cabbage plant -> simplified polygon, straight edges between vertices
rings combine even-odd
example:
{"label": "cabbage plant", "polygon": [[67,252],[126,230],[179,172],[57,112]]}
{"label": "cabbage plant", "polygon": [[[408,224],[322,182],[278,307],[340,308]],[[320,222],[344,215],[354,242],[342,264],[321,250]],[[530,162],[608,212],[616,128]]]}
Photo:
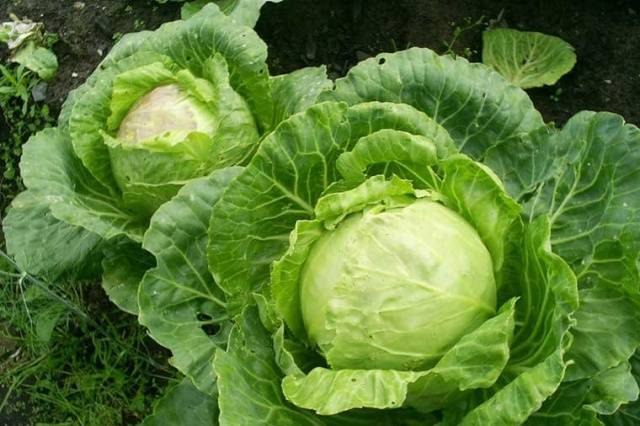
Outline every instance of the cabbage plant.
{"label": "cabbage plant", "polygon": [[187,20],[168,23],[156,30],[130,34],[122,38],[83,85],[71,92],[62,109],[57,127],[37,134],[25,145],[21,165],[21,173],[27,190],[15,199],[4,221],[7,248],[22,268],[36,274],[57,275],[72,268],[88,271],[104,256],[105,286],[113,299],[126,310],[135,311],[137,282],[152,259],[138,248],[151,216],[163,203],[171,199],[186,182],[230,166],[245,164],[254,152],[261,138],[289,114],[305,108],[328,83],[323,68],[310,68],[271,78],[266,65],[267,47],[252,29],[223,14],[216,5],[210,4]]}
{"label": "cabbage plant", "polygon": [[154,215],[142,245],[156,257],[157,265],[145,275],[139,290],[140,320],[158,342],[172,350],[174,363],[210,402],[206,424],[237,425],[403,425],[632,424],[633,410],[625,405],[638,397],[639,296],[640,188],[640,131],[613,113],[580,112],[561,129],[545,124],[525,93],[485,66],[415,48],[362,61],[319,97],[324,101],[283,121],[262,143],[246,168],[225,169],[189,183]]}

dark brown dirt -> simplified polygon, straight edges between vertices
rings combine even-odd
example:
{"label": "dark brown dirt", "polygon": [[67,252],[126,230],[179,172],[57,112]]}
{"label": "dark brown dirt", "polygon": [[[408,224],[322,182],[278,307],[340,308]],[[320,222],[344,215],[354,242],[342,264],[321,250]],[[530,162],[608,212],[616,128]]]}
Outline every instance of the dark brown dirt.
{"label": "dark brown dirt", "polygon": [[59,40],[54,47],[60,67],[54,79],[50,82],[47,93],[47,102],[55,108],[59,108],[69,91],[81,84],[92,71],[121,35],[130,32],[156,28],[164,22],[179,18],[179,5],[175,3],[159,4],[153,0],[86,0],[82,1],[68,0],[0,0],[0,21],[8,20],[8,14],[13,13],[20,18],[25,18],[44,23],[46,31],[58,34]]}
{"label": "dark brown dirt", "polygon": [[[331,76],[340,76],[359,60],[384,51],[400,50],[410,46],[428,47],[442,53],[446,50],[445,44],[451,41],[456,27],[464,27],[467,21],[475,22],[484,16],[485,23],[502,15],[501,23],[520,30],[535,31],[558,36],[572,44],[576,50],[578,61],[576,67],[555,86],[527,91],[546,120],[561,124],[576,112],[584,109],[613,111],[622,115],[630,122],[640,125],[640,110],[637,106],[640,98],[640,0],[586,1],[555,0],[551,1],[485,0],[376,0],[362,1],[326,0],[319,2],[312,0],[290,0],[277,4],[267,4],[256,29],[269,44],[272,70],[285,72],[307,65],[328,64]],[[454,46],[454,51],[461,54],[466,47],[472,51],[471,60],[481,61],[481,34],[485,26],[480,25],[465,33]]]}

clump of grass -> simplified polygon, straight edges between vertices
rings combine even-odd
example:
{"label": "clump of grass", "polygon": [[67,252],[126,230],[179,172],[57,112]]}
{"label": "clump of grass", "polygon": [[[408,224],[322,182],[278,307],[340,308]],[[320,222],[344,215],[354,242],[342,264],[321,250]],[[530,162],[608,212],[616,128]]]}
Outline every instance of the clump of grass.
{"label": "clump of grass", "polygon": [[138,324],[135,317],[121,312],[107,300],[98,284],[68,279],[51,283],[20,272],[6,254],[0,250],[0,354],[0,423],[19,424],[121,425],[138,423],[151,411],[152,403],[174,377],[174,372],[167,362],[167,353],[154,344]]}
{"label": "clump of grass", "polygon": [[[0,217],[14,196],[23,189],[18,167],[23,145],[31,135],[55,123],[55,118],[51,112],[49,107],[44,101],[47,85],[36,73],[30,70],[23,65],[3,63],[0,67],[0,108],[1,114],[0,121]],[[46,32],[41,43],[46,49],[51,49],[59,38],[57,34]]]}
{"label": "clump of grass", "polygon": [[43,83],[35,73],[20,65],[0,65],[0,109],[4,123],[0,123],[6,130],[0,133],[0,214],[4,211],[13,197],[23,188],[18,169],[19,160],[22,150],[22,146],[31,135],[44,128],[52,125],[55,121],[51,114],[47,104],[34,99],[33,93],[43,88]]}

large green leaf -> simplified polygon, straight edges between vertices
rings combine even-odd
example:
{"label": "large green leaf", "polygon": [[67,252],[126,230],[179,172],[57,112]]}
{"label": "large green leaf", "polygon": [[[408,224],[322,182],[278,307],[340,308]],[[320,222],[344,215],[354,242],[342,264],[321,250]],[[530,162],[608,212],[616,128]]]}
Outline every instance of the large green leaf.
{"label": "large green leaf", "polygon": [[327,78],[325,65],[320,67],[309,67],[300,69],[290,73],[276,76],[271,78],[271,89],[274,105],[273,127],[288,117],[294,114],[305,110],[316,102],[317,98],[321,92],[332,87],[332,82]]}
{"label": "large green leaf", "polygon": [[402,426],[435,423],[431,417],[425,414],[418,414],[410,410],[353,410],[348,413],[332,416],[318,416],[310,411],[299,408],[288,402],[282,393],[280,385],[283,375],[276,361],[276,355],[271,337],[261,323],[257,308],[252,306],[246,308],[239,317],[230,335],[228,349],[216,351],[214,366],[218,376],[220,424],[224,426],[281,426],[302,426],[306,425],[321,426],[368,426],[374,424],[378,426]]}
{"label": "large green leaf", "polygon": [[180,383],[169,388],[167,392],[157,401],[154,407],[153,413],[144,419],[140,426],[163,426],[167,425],[178,426],[214,426],[218,425],[218,408],[216,398],[198,391],[188,378],[184,378]]}
{"label": "large green leaf", "polygon": [[502,290],[502,297],[517,296],[521,297],[516,320],[517,326],[511,349],[511,357],[507,370],[507,377],[511,378],[519,374],[524,370],[532,368],[548,359],[567,339],[567,332],[574,323],[573,315],[578,306],[578,292],[575,275],[566,263],[549,249],[550,229],[549,222],[545,216],[541,216],[533,222],[526,225],[523,241],[520,246],[520,270]]}
{"label": "large green leaf", "polygon": [[13,201],[3,221],[3,229],[8,252],[14,259],[19,268],[35,275],[45,275],[49,278],[54,279],[65,271],[82,268],[86,259],[99,250],[101,239],[99,235],[88,231],[83,228],[66,223],[55,218],[51,212],[45,195],[36,191],[27,191],[18,195]]}
{"label": "large green leaf", "polygon": [[363,181],[367,175],[379,173],[388,176],[394,175],[412,180],[415,187],[425,189],[437,189],[440,185],[440,180],[431,167],[439,156],[445,156],[450,153],[449,146],[438,146],[436,142],[423,136],[415,135],[402,131],[387,129],[383,129],[361,138],[355,145],[351,151],[345,152],[337,159],[336,166],[341,175],[345,180],[354,182]]}
{"label": "large green leaf", "polygon": [[281,392],[279,385],[281,375],[275,362],[271,339],[262,326],[255,308],[249,308],[239,319],[238,323],[231,332],[228,350],[217,350],[213,364],[218,376],[220,419],[221,425],[253,426],[278,424],[283,426],[322,425],[325,424],[309,412],[305,412],[288,404]]}
{"label": "large green leaf", "polygon": [[515,310],[515,298],[503,306],[498,314],[464,337],[443,355],[439,362],[431,369],[424,371],[408,371],[369,369],[347,369],[333,370],[325,368],[315,368],[306,375],[290,375],[284,378],[282,385],[285,396],[297,406],[312,409],[322,415],[331,415],[355,408],[368,407],[380,409],[390,409],[400,407],[406,404],[418,407],[423,411],[427,411],[441,408],[448,399],[464,390],[489,387],[496,381],[508,359],[509,353],[509,342],[513,333]]}
{"label": "large green leaf", "polygon": [[140,242],[145,225],[131,213],[119,207],[119,201],[86,170],[74,154],[69,137],[64,131],[56,129],[45,129],[32,137],[23,148],[21,164],[21,174],[28,191],[16,198],[3,224],[8,250],[25,270],[34,273],[48,272],[54,275],[73,265],[78,266],[100,239],[109,239],[121,235]]}
{"label": "large green leaf", "polygon": [[197,12],[208,3],[215,2],[220,7],[223,12],[239,23],[250,27],[254,27],[259,17],[261,7],[268,2],[278,3],[283,0],[197,0],[186,3],[181,9],[181,15],[182,19],[187,19]]}
{"label": "large green leaf", "polygon": [[464,59],[438,55],[429,49],[421,48],[413,48],[392,54],[384,53],[364,61],[353,67],[345,77],[337,80],[335,90],[324,94],[323,99],[346,101],[351,105],[371,101],[406,103],[424,112],[446,128],[462,151],[476,158],[482,156],[486,149],[519,134],[529,132],[544,124],[540,115],[534,108],[531,101],[522,90],[507,83],[499,74],[482,64],[470,63]]}
{"label": "large green leaf", "polygon": [[603,284],[589,289],[580,290],[580,306],[575,315],[577,323],[573,328],[574,341],[567,357],[576,363],[567,369],[567,380],[574,380],[593,376],[599,372],[609,369],[630,358],[640,345],[640,296],[631,297],[624,291],[607,284]]}
{"label": "large green leaf", "polygon": [[138,315],[138,291],[139,285],[146,271],[154,266],[153,257],[136,243],[124,238],[104,244],[104,257],[102,261],[102,286],[110,300],[123,310],[134,315]]}
{"label": "large green leaf", "polygon": [[494,68],[511,83],[522,88],[529,88],[555,84],[560,77],[570,71],[576,63],[576,56],[572,46],[560,38],[536,32],[523,32],[512,29],[500,28],[483,32],[483,41],[482,62]]}
{"label": "large green leaf", "polygon": [[548,213],[551,223],[551,243],[553,250],[570,264],[579,281],[581,305],[575,316],[577,323],[574,328],[575,342],[566,356],[576,362],[567,371],[567,381],[588,377],[626,361],[640,344],[638,332],[640,314],[638,308],[638,290],[640,286],[640,274],[638,270],[638,253],[640,249],[640,165],[640,132],[637,127],[625,123],[621,117],[610,113],[582,112],[570,119],[562,130],[557,132],[547,128],[541,128],[515,142],[498,145],[489,151],[486,158],[488,164],[506,181],[508,190],[525,205],[525,213],[530,219]]}
{"label": "large green leaf", "polygon": [[[615,426],[629,426],[636,425],[640,419],[640,399],[636,399],[633,401],[620,407],[614,414],[603,419],[605,424]],[[630,359],[631,368],[631,372],[636,381],[637,384],[640,384],[640,352],[638,352]]]}
{"label": "large green leaf", "polygon": [[[617,413],[621,405],[637,400],[638,394],[638,385],[631,371],[631,366],[626,362],[614,367],[603,371],[588,379],[584,379],[563,383],[556,393],[545,402],[539,411],[534,414],[527,423],[527,425],[547,425],[552,421],[554,425],[567,426],[578,424],[592,424],[602,425],[602,422],[616,424],[625,418],[624,409]],[[616,413],[613,418],[604,417]]]}
{"label": "large green leaf", "polygon": [[554,251],[568,261],[578,277],[581,286],[590,286],[602,281],[634,291],[640,287],[640,276],[637,261],[640,244],[640,170],[637,166],[640,162],[640,129],[624,122],[621,116],[609,113],[582,112],[571,118],[559,133],[542,128],[521,139],[501,144],[488,152],[486,162],[505,182],[510,193],[525,205],[525,214],[532,218],[548,213],[552,226],[551,241]]}
{"label": "large green leaf", "polygon": [[216,285],[208,271],[206,253],[207,233],[211,208],[228,184],[239,172],[240,168],[228,168],[213,172],[209,177],[197,179],[184,186],[175,198],[162,206],[154,215],[144,240],[143,247],[156,256],[157,266],[146,273],[140,285],[138,300],[140,309],[139,322],[146,326],[154,339],[173,352],[172,364],[192,380],[200,391],[210,394],[215,393],[215,375],[210,362],[217,347],[226,346],[224,322],[230,317],[226,311],[225,295]]}
{"label": "large green leaf", "polygon": [[522,424],[532,413],[539,409],[543,402],[556,391],[561,382],[565,369],[565,364],[563,360],[563,348],[559,348],[543,361],[532,368],[522,373],[515,379],[500,389],[486,401],[471,410],[458,424],[462,426],[477,426],[484,425],[507,426]]}

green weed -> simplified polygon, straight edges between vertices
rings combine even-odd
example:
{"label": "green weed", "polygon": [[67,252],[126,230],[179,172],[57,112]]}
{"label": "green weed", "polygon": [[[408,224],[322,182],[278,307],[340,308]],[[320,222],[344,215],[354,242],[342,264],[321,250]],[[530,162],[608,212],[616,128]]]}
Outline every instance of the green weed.
{"label": "green weed", "polygon": [[20,272],[7,255],[0,251],[0,315],[0,422],[26,415],[29,424],[112,425],[136,424],[150,412],[153,402],[175,375],[167,362],[167,353],[154,344],[137,323],[135,317],[122,312],[109,302],[97,284],[67,279],[53,284]]}
{"label": "green weed", "polygon": [[463,47],[459,49],[456,46],[462,36],[480,28],[484,28],[488,25],[485,16],[482,16],[475,21],[470,17],[465,17],[460,23],[452,22],[450,24],[453,28],[453,32],[451,40],[443,42],[443,43],[445,49],[443,53],[454,56],[461,56],[468,59],[477,54],[477,50],[467,47]]}
{"label": "green weed", "polygon": [[22,146],[30,136],[40,130],[53,124],[55,120],[51,115],[48,105],[34,100],[33,93],[42,89],[42,82],[36,74],[21,65],[0,65],[0,108],[4,124],[5,132],[0,133],[0,213],[4,211],[15,194],[23,189],[18,169],[19,160],[22,150]]}

